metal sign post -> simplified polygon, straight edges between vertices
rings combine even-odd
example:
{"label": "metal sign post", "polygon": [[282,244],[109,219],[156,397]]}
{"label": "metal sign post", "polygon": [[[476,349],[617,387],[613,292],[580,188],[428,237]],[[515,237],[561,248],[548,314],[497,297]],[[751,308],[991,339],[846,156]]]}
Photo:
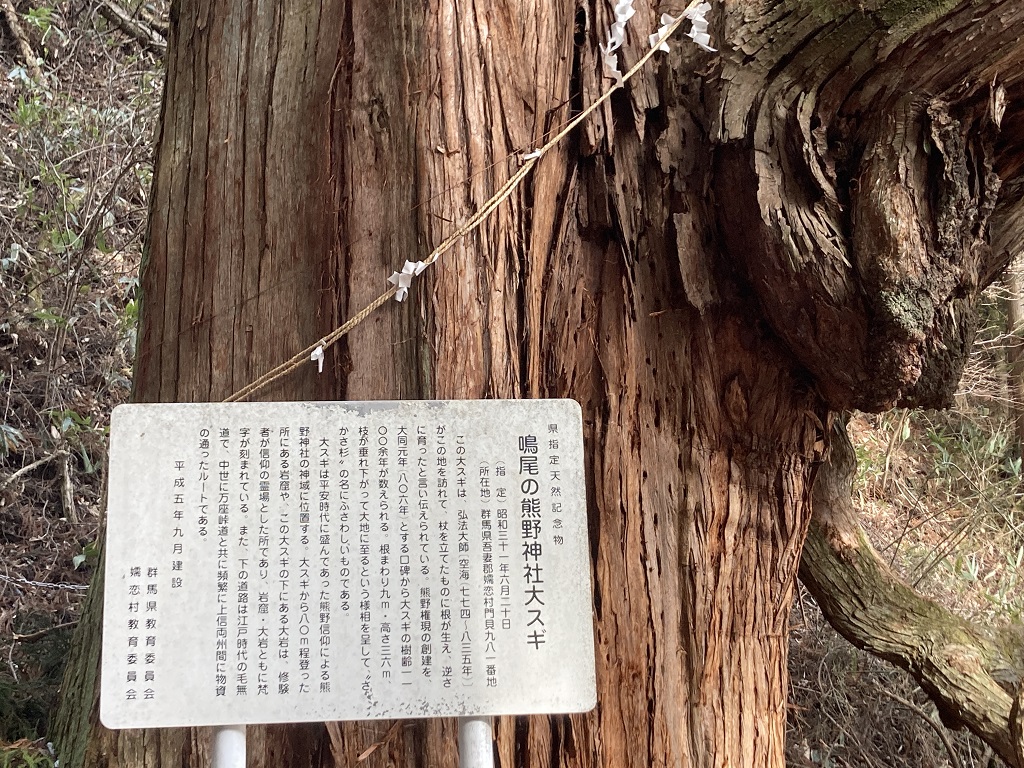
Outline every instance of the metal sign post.
{"label": "metal sign post", "polygon": [[212,768],[245,768],[246,762],[246,725],[224,726],[215,728],[213,740],[212,759]]}
{"label": "metal sign post", "polygon": [[459,721],[459,748],[460,768],[493,768],[494,764],[493,755],[493,742],[492,719],[488,717],[461,717]]}
{"label": "metal sign post", "polygon": [[[461,717],[459,721],[459,750],[460,768],[493,768],[493,735],[491,717]],[[245,768],[246,758],[245,726],[223,726],[215,729],[214,734],[212,757],[212,768]]]}

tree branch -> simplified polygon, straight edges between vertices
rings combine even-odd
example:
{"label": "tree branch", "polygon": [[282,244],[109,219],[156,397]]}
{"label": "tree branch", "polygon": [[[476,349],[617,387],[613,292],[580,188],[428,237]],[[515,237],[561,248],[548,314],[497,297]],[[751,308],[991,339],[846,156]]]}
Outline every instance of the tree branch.
{"label": "tree branch", "polygon": [[57,624],[30,633],[24,634],[13,633],[12,637],[15,641],[24,642],[32,642],[46,636],[52,632],[73,627],[79,623],[77,619],[73,621]]}
{"label": "tree branch", "polygon": [[880,693],[911,710],[927,723],[936,733],[943,744],[954,768],[962,768],[962,764],[947,734],[947,729],[924,710],[912,702],[884,688],[877,688]]}
{"label": "tree branch", "polygon": [[105,0],[97,7],[101,15],[137,41],[145,47],[156,53],[162,54],[166,51],[167,45],[165,38],[160,34],[149,24],[138,18],[135,18],[113,0]]}
{"label": "tree branch", "polygon": [[838,420],[833,428],[831,457],[818,473],[813,492],[814,512],[801,560],[800,577],[817,601],[829,623],[856,646],[909,671],[937,706],[946,727],[966,727],[988,744],[1011,766],[1024,768],[1019,717],[1013,699],[1021,691],[1024,662],[1024,635],[1018,629],[985,631],[914,591],[894,574],[871,546],[859,525],[851,499],[851,481],[857,462],[844,425]]}
{"label": "tree branch", "polygon": [[66,458],[69,453],[65,450],[58,450],[53,453],[22,467],[0,482],[0,492],[19,478],[41,466],[56,458]]}
{"label": "tree branch", "polygon": [[43,75],[29,41],[22,27],[16,11],[11,0],[0,0],[0,6],[4,19],[16,42],[20,53],[25,63],[26,68],[33,79],[38,83],[43,82]]}

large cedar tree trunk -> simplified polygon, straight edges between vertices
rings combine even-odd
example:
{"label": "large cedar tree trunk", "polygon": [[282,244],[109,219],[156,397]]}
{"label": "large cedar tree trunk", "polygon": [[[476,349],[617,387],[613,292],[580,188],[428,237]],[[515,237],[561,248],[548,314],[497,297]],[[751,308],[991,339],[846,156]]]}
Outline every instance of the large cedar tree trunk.
{"label": "large cedar tree trunk", "polygon": [[[974,331],[969,304],[1017,243],[985,246],[1000,208],[997,160],[998,133],[988,111],[990,80],[1021,76],[1018,4],[745,2],[716,5],[709,16],[720,54],[704,53],[683,38],[538,165],[529,180],[496,215],[417,280],[410,302],[380,308],[330,352],[323,376],[311,364],[258,394],[262,399],[573,397],[583,405],[587,451],[599,704],[592,714],[498,720],[495,731],[500,766],[783,766],[787,621],[809,513],[812,477],[827,445],[832,408],[943,402]],[[137,401],[218,401],[321,336],[384,291],[389,272],[421,257],[484,203],[530,150],[606,87],[597,48],[613,18],[609,0],[454,2],[177,0],[173,5],[162,128],[156,162],[135,395]],[[354,765],[365,749],[383,740],[362,765],[456,766],[453,720],[251,728],[250,766]],[[80,633],[59,723],[62,766],[203,766],[208,754],[205,731],[107,732],[95,722],[96,601]],[[627,67],[639,57],[662,9],[637,0],[624,54]],[[952,56],[966,30],[986,35]]]}

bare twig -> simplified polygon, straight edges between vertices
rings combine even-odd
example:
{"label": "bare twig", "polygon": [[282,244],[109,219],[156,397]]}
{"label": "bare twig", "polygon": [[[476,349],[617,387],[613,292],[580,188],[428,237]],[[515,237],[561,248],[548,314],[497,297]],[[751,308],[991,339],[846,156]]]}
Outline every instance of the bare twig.
{"label": "bare twig", "polygon": [[0,0],[0,6],[6,23],[12,35],[18,46],[19,52],[24,60],[28,72],[37,83],[43,83],[43,74],[39,66],[37,57],[33,51],[28,38],[21,24],[11,0]]}
{"label": "bare twig", "polygon": [[[119,171],[99,204],[92,207],[88,217],[78,237],[78,253],[76,262],[70,271],[60,315],[66,321],[70,319],[71,311],[79,294],[79,287],[86,258],[94,248],[104,214],[109,210],[122,180],[142,159],[138,150],[142,143],[141,137],[132,148],[126,161]],[[58,361],[63,353],[68,326],[68,321],[57,325],[54,340],[47,353],[47,403],[51,404],[56,401],[60,388],[60,382],[57,372]]]}
{"label": "bare twig", "polygon": [[[855,746],[859,753],[861,758],[868,766],[868,768],[874,768],[877,764],[870,756],[860,740],[856,735],[846,728],[834,717],[826,710],[821,710],[826,718],[842,733],[849,744]],[[960,768],[960,766],[955,767]]]}
{"label": "bare twig", "polygon": [[35,461],[21,468],[0,483],[0,492],[16,480],[35,469],[57,458],[66,457],[69,453],[65,450],[58,450],[51,454]]}
{"label": "bare twig", "polygon": [[13,679],[16,684],[20,682],[17,670],[17,665],[13,659],[14,644],[11,642],[8,651],[7,663],[12,675]]}
{"label": "bare twig", "polygon": [[939,737],[947,751],[954,768],[963,768],[962,764],[949,738],[945,728],[924,710],[912,702],[884,688],[879,687],[878,689],[881,693],[904,706],[920,716],[936,733]]}
{"label": "bare twig", "polygon": [[101,15],[144,46],[154,52],[163,54],[166,50],[167,46],[165,38],[160,34],[147,22],[139,18],[135,18],[113,0],[105,0],[97,7]]}
{"label": "bare twig", "polygon": [[887,490],[892,458],[898,442],[902,443],[902,437],[904,429],[910,413],[909,409],[904,409],[891,436],[885,455],[884,471],[882,479],[881,486],[883,493]]}
{"label": "bare twig", "polygon": [[21,634],[13,633],[12,637],[15,641],[28,642],[34,641],[42,638],[51,632],[76,626],[79,620],[74,620],[45,628],[37,631],[25,634]]}
{"label": "bare twig", "polygon": [[62,476],[61,495],[66,518],[73,524],[77,525],[79,521],[74,500],[73,488],[71,480],[70,455],[66,450],[61,463]]}

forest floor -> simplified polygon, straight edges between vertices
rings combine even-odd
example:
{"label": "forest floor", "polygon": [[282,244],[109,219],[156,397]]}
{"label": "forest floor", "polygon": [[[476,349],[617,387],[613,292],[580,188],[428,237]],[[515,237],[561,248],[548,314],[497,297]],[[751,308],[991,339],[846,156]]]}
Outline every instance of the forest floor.
{"label": "forest floor", "polygon": [[[159,20],[167,8],[153,2],[133,11],[106,0],[55,0],[48,4],[27,0],[14,4],[24,41],[40,59],[41,79],[28,66],[5,16],[0,53],[0,412],[0,768],[51,765],[46,736],[74,626],[96,562],[103,521],[107,430],[111,408],[129,398],[138,303],[137,288],[162,80]],[[897,572],[924,593],[980,623],[1021,623],[1024,606],[1024,514],[1021,499],[1021,465],[1006,412],[1000,346],[1005,340],[997,295],[986,299],[987,325],[962,385],[958,409],[947,413],[895,413],[855,416],[850,427],[860,463],[856,495],[871,539]],[[971,768],[998,764],[980,742],[964,733],[945,732],[926,697],[906,674],[850,646],[825,623],[813,600],[801,588],[792,617],[789,764],[796,766],[951,766]],[[126,9],[136,28],[111,20]]]}

